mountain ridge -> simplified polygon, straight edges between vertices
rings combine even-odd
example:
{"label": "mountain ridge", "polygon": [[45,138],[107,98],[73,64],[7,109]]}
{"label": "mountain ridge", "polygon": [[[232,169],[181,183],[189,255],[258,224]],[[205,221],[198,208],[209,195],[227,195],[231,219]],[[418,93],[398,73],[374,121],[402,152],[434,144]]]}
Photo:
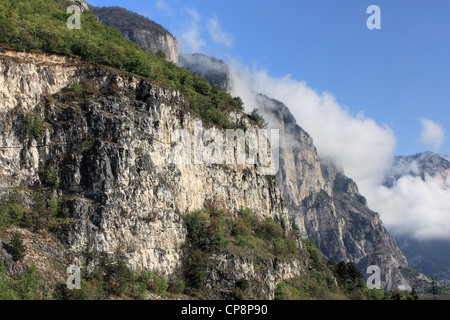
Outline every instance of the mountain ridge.
{"label": "mountain ridge", "polygon": [[[405,284],[406,279],[399,268],[408,266],[406,261],[384,228],[378,215],[368,209],[354,182],[332,163],[319,159],[311,137],[297,125],[288,108],[279,102],[259,95],[261,111],[277,119],[281,134],[281,169],[278,176],[263,176],[255,166],[238,166],[208,165],[188,167],[170,162],[173,143],[172,133],[181,127],[194,136],[196,120],[203,119],[194,108],[206,108],[207,116],[223,107],[229,122],[239,128],[260,128],[240,107],[224,107],[223,99],[228,99],[213,86],[206,85],[201,78],[194,77],[193,90],[206,100],[190,100],[175,88],[131,74],[107,68],[74,58],[26,52],[5,51],[0,62],[4,98],[0,110],[5,116],[1,122],[4,143],[11,147],[1,154],[2,210],[6,208],[12,219],[22,205],[24,220],[9,229],[0,249],[0,258],[8,267],[9,272],[16,275],[25,269],[25,263],[13,261],[9,249],[15,231],[26,237],[28,250],[34,247],[37,225],[46,226],[56,234],[55,244],[41,249],[42,257],[51,261],[85,263],[90,273],[113,257],[134,269],[154,270],[172,280],[179,280],[186,272],[186,263],[196,271],[203,259],[185,261],[190,255],[185,217],[197,210],[205,210],[198,215],[208,225],[207,234],[223,234],[225,222],[237,223],[242,233],[253,242],[224,234],[223,242],[232,241],[236,252],[224,252],[214,247],[195,253],[194,257],[210,256],[205,265],[208,271],[204,280],[210,292],[209,298],[228,298],[242,296],[245,290],[244,280],[251,281],[250,297],[273,299],[282,282],[293,278],[324,277],[329,289],[336,290],[337,277],[315,267],[326,268],[311,248],[298,241],[288,249],[269,239],[286,239],[295,224],[300,234],[314,239],[327,259],[337,257],[357,263],[362,271],[371,263],[379,263],[383,269],[382,280],[386,289]],[[24,261],[41,262],[41,258],[27,254]],[[243,208],[249,208],[256,216],[255,222]],[[352,222],[352,228],[345,229],[342,221]],[[370,238],[364,228],[377,231]],[[210,125],[223,130],[214,120]],[[173,73],[165,68],[169,81]],[[189,85],[178,79],[183,88]],[[16,191],[22,199],[13,197]],[[336,238],[343,243],[336,246]],[[220,81],[231,81],[227,76]],[[59,274],[66,271],[60,267]]]}
{"label": "mountain ridge", "polygon": [[[312,238],[321,252],[328,260],[354,262],[363,273],[372,264],[379,265],[383,274],[382,281],[387,288],[402,285],[411,286],[400,268],[408,266],[407,260],[401,252],[394,239],[384,227],[379,214],[372,211],[367,207],[367,200],[361,195],[355,182],[346,176],[342,168],[336,165],[332,159],[320,159],[310,135],[300,127],[288,107],[281,102],[260,94],[254,94],[257,105],[252,106],[260,111],[270,128],[280,129],[280,167],[276,176],[289,212],[290,219],[303,238]],[[192,55],[190,60],[184,59],[184,66],[192,72],[197,72],[210,81],[214,81],[229,92],[233,92],[233,83],[229,68],[223,61],[200,55]],[[216,82],[221,79],[222,83]],[[216,67],[212,66],[216,62]]]}
{"label": "mountain ridge", "polygon": [[167,60],[178,64],[178,43],[175,37],[161,25],[141,15],[132,12],[120,7],[99,7],[89,6],[89,8],[97,17],[102,22],[109,26],[115,27],[123,34],[125,38],[130,40],[147,49],[154,53],[162,52],[165,56]]}

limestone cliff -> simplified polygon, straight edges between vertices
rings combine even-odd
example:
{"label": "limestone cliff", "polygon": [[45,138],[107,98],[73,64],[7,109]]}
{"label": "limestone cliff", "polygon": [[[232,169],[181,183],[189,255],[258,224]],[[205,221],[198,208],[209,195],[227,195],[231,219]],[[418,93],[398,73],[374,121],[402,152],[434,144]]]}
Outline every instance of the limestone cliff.
{"label": "limestone cliff", "polygon": [[72,2],[73,2],[78,6],[80,7],[82,13],[83,12],[88,11],[89,9],[89,7],[85,0],[68,0]]}
{"label": "limestone cliff", "polygon": [[208,80],[211,84],[215,85],[219,85],[225,92],[232,94],[232,84],[229,67],[224,61],[211,57],[201,54],[192,54],[180,53],[178,65],[200,75]]}
{"label": "limestone cliff", "polygon": [[[95,264],[97,253],[120,254],[131,268],[161,271],[170,277],[180,272],[186,233],[183,217],[186,213],[211,205],[227,208],[231,213],[243,208],[252,208],[261,219],[268,217],[280,222],[289,223],[281,193],[273,177],[260,175],[254,165],[229,165],[204,164],[198,165],[177,164],[172,161],[173,131],[182,128],[193,134],[196,117],[188,111],[185,99],[179,92],[128,74],[103,68],[68,57],[43,54],[31,54],[6,51],[0,55],[0,111],[1,115],[0,190],[2,198],[17,191],[23,200],[25,211],[29,211],[33,201],[33,192],[50,192],[63,199],[67,214],[66,221],[54,228],[56,236],[49,248],[63,248],[48,252],[44,247],[36,260],[45,259],[59,261],[63,264],[78,263],[86,251],[92,252],[91,263]],[[267,289],[262,297],[273,298],[275,285],[283,279],[301,274],[303,268],[291,267],[283,268],[283,262],[272,262],[259,274],[267,274]],[[24,124],[26,114],[32,112],[44,120],[45,133],[39,137],[29,136]],[[242,258],[238,256],[225,256],[217,254],[217,264],[235,265]],[[12,263],[10,257],[0,247],[0,257],[9,267],[10,271],[19,270],[19,264]],[[45,188],[49,169],[56,173],[58,182],[53,184],[53,189]],[[27,230],[19,232],[30,238],[29,247],[36,241]],[[299,257],[292,265],[305,265],[304,258]],[[212,284],[219,280],[212,275]],[[252,278],[259,275],[250,270]],[[239,280],[228,277],[228,281]],[[243,116],[235,113],[236,118]]]}
{"label": "limestone cliff", "polygon": [[178,43],[175,37],[160,25],[142,16],[119,7],[98,7],[90,6],[91,11],[97,16],[99,20],[109,26],[116,27],[124,36],[126,38],[155,53],[162,52],[165,54],[167,60],[178,64]]}
{"label": "limestone cliff", "polygon": [[369,265],[376,265],[380,267],[382,274],[382,281],[387,288],[404,284],[405,281],[398,267],[407,266],[407,262],[391,235],[384,227],[379,215],[368,208],[365,198],[359,193],[357,185],[350,178],[346,177],[342,169],[338,168],[331,160],[320,160],[311,137],[302,129],[298,125],[287,107],[279,102],[261,95],[258,101],[258,106],[270,125],[280,129],[280,168],[277,175],[277,180],[282,188],[283,196],[289,209],[289,216],[304,238],[311,238],[315,240],[318,247],[327,259],[337,261],[350,261],[355,263],[364,274]]}
{"label": "limestone cliff", "polygon": [[[399,268],[407,266],[407,261],[392,237],[383,225],[379,215],[368,208],[366,199],[361,195],[355,182],[346,176],[343,170],[330,159],[320,159],[310,135],[301,128],[287,106],[280,102],[265,96],[255,94],[256,105],[250,107],[258,108],[272,129],[279,129],[279,168],[276,177],[292,223],[303,238],[312,238],[325,257],[336,262],[343,261],[350,261],[356,264],[363,274],[369,265],[378,265],[382,272],[382,284],[388,289],[394,286],[404,285],[408,286],[408,281]],[[185,67],[204,76],[219,85],[225,90],[232,92],[232,83],[228,68],[224,62],[199,55],[195,55],[183,60]]]}

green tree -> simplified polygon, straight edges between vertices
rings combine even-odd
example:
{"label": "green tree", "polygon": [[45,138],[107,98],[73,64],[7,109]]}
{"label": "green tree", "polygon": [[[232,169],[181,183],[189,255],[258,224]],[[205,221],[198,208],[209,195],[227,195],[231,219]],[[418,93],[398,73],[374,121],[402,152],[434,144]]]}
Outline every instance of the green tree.
{"label": "green tree", "polygon": [[261,128],[265,128],[267,125],[266,121],[265,120],[258,109],[255,109],[250,113],[249,118],[251,119],[258,124]]}
{"label": "green tree", "polygon": [[323,258],[321,253],[319,249],[317,248],[315,244],[314,239],[302,239],[301,242],[303,247],[306,252],[308,258],[312,260],[316,263],[318,263],[322,262]]}
{"label": "green tree", "polygon": [[57,189],[59,187],[60,181],[59,174],[59,170],[57,167],[51,166],[46,170],[45,183],[46,185],[53,188]]}
{"label": "green tree", "polygon": [[41,118],[37,114],[32,112],[29,112],[25,114],[24,127],[29,141],[30,143],[32,139],[37,139],[42,137],[45,133],[46,129],[45,124]]}
{"label": "green tree", "polygon": [[18,300],[19,296],[17,292],[15,291],[14,286],[13,280],[8,277],[6,268],[1,262],[0,265],[0,300]]}
{"label": "green tree", "polygon": [[256,234],[259,237],[266,240],[271,241],[277,240],[281,238],[283,234],[283,231],[281,225],[277,223],[271,218],[268,218],[264,221],[259,223],[257,227]]}
{"label": "green tree", "polygon": [[225,219],[222,212],[216,211],[206,211],[196,211],[190,214],[185,218],[188,234],[188,238],[192,245],[202,248],[213,246],[226,246],[228,242],[227,236],[229,231],[225,222]]}
{"label": "green tree", "polygon": [[413,300],[419,300],[419,296],[416,291],[415,288],[412,288],[410,292],[411,297],[412,295]]}
{"label": "green tree", "polygon": [[25,273],[20,276],[19,281],[19,288],[18,290],[20,294],[20,298],[23,300],[41,300],[44,296],[40,284],[38,272],[37,268],[35,264],[31,264],[31,265]]}
{"label": "green tree", "polygon": [[149,281],[149,285],[148,288],[152,291],[162,296],[163,296],[167,293],[168,285],[167,279],[164,275],[159,273],[155,270],[151,272],[151,273]]}
{"label": "green tree", "polygon": [[207,254],[199,249],[191,248],[187,251],[185,262],[184,273],[187,285],[195,289],[202,290],[205,288],[207,275]]}
{"label": "green tree", "polygon": [[25,255],[26,249],[23,243],[21,236],[17,231],[13,235],[11,242],[11,254],[15,262],[16,261],[20,261]]}
{"label": "green tree", "polygon": [[175,294],[182,294],[185,289],[185,283],[181,280],[177,279],[173,279],[170,284],[168,290],[170,293]]}
{"label": "green tree", "polygon": [[0,234],[1,236],[10,224],[19,224],[19,223],[23,218],[24,214],[24,210],[22,205],[18,203],[10,202],[2,203],[4,202],[0,203]]}
{"label": "green tree", "polygon": [[102,279],[105,285],[106,291],[110,294],[120,296],[127,292],[127,286],[131,283],[132,277],[132,272],[128,268],[125,263],[122,259],[117,260],[113,260],[107,257],[103,257],[101,261],[100,266],[102,274]]}
{"label": "green tree", "polygon": [[352,290],[357,287],[361,287],[360,284],[363,277],[361,273],[352,262],[346,262],[348,263],[342,261],[336,265],[334,272],[338,281],[344,288],[348,290]]}

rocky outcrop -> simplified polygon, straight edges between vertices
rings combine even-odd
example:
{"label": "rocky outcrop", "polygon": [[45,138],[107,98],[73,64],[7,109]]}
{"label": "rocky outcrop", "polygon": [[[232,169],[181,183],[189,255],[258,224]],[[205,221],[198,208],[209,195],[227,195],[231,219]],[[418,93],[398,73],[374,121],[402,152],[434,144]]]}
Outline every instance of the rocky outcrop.
{"label": "rocky outcrop", "polygon": [[297,125],[295,119],[286,106],[280,102],[269,98],[260,94],[256,100],[258,108],[271,128],[279,130],[280,141],[279,142],[279,160],[280,164],[277,176],[277,180],[283,193],[284,201],[292,206],[301,206],[303,200],[313,194],[319,193],[321,190],[325,190],[327,194],[331,195],[332,188],[328,185],[322,175],[322,170],[318,155],[312,139],[309,134]]}
{"label": "rocky outcrop", "polygon": [[[366,198],[361,195],[355,182],[346,176],[343,170],[331,159],[320,159],[311,136],[299,126],[287,106],[280,102],[263,95],[255,95],[255,108],[259,109],[271,129],[279,129],[279,169],[276,176],[291,222],[303,238],[312,238],[325,257],[336,262],[349,261],[355,263],[364,275],[369,265],[377,265],[381,268],[383,285],[387,288],[408,284],[399,267],[407,267],[407,261],[392,237],[383,225],[379,215],[368,208]],[[232,93],[232,83],[228,67],[223,61],[200,55],[192,55],[185,59],[184,66],[193,72],[198,73]]]}
{"label": "rocky outcrop", "polygon": [[232,89],[232,82],[228,65],[224,61],[211,57],[201,54],[192,54],[180,53],[178,65],[191,71],[205,78],[213,85],[217,85],[221,87],[224,91],[228,93],[233,94]]}
{"label": "rocky outcrop", "polygon": [[91,11],[97,16],[99,20],[109,26],[116,27],[123,34],[125,38],[130,40],[147,49],[155,53],[161,52],[165,54],[166,59],[176,64],[178,60],[179,47],[176,38],[160,25],[142,16],[119,7],[96,7],[90,6]]}
{"label": "rocky outcrop", "polygon": [[[113,71],[69,58],[49,55],[8,52],[1,53],[0,62],[1,103],[0,108],[2,130],[0,156],[0,193],[4,195],[20,187],[31,190],[46,183],[46,169],[51,168],[58,172],[59,184],[53,192],[63,200],[68,212],[68,221],[55,230],[64,252],[75,264],[87,252],[93,253],[92,262],[96,259],[95,253],[120,254],[131,268],[157,270],[169,276],[178,273],[183,257],[182,246],[185,242],[186,230],[183,220],[184,214],[209,206],[224,207],[234,213],[242,207],[253,209],[261,219],[268,217],[288,223],[287,212],[283,205],[281,194],[273,177],[260,175],[254,165],[178,164],[173,161],[173,146],[172,133],[181,127],[193,135],[196,117],[188,111],[185,99],[179,92],[128,74]],[[24,133],[24,114],[32,112],[45,120],[45,134],[31,139]],[[278,280],[282,275],[274,276],[270,279]],[[24,193],[24,202],[30,201]]]}
{"label": "rocky outcrop", "polygon": [[257,264],[253,258],[246,256],[237,256],[231,253],[222,251],[216,251],[211,254],[208,268],[207,289],[214,289],[207,298],[216,300],[227,299],[232,299],[232,289],[238,286],[240,280],[245,279],[250,285],[244,291],[246,298],[251,300],[255,299],[260,300],[273,300],[275,295],[276,285],[284,280],[299,277],[304,277],[308,266],[308,261],[305,255],[301,254],[285,259],[272,258],[261,261]]}
{"label": "rocky outcrop", "polygon": [[336,262],[345,261],[350,261],[356,264],[364,275],[368,266],[375,265],[379,266],[382,274],[381,279],[384,286],[389,289],[393,286],[404,285],[406,281],[398,267],[407,266],[407,262],[393,238],[384,227],[379,215],[368,208],[366,199],[360,194],[356,183],[345,175],[342,169],[329,159],[320,160],[311,137],[302,129],[298,125],[287,107],[279,102],[264,96],[259,96],[258,107],[271,126],[280,129],[280,167],[277,175],[277,179],[289,210],[289,214],[292,222],[304,238],[312,238],[326,259],[332,260]]}

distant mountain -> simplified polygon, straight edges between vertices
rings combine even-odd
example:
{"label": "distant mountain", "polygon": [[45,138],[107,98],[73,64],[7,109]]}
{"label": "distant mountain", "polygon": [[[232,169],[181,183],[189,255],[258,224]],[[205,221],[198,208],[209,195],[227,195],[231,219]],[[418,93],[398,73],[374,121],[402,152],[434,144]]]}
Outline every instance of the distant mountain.
{"label": "distant mountain", "polygon": [[[397,243],[408,261],[410,267],[415,269],[437,279],[442,280],[450,284],[450,240],[426,240],[420,241],[405,235],[400,236],[394,234]],[[408,156],[401,156],[395,157],[392,167],[386,175],[384,185],[391,189],[397,181],[405,177],[417,177],[424,181],[430,178],[441,177],[443,181],[447,181],[450,176],[450,156],[430,152],[426,152]],[[450,199],[441,199],[448,202]]]}
{"label": "distant mountain", "polygon": [[[410,284],[401,270],[408,267],[407,261],[396,244],[394,239],[384,227],[379,215],[368,208],[366,198],[360,194],[356,183],[345,175],[344,171],[330,159],[320,159],[311,136],[301,128],[287,106],[281,102],[262,95],[256,95],[255,104],[271,128],[279,129],[279,168],[276,178],[292,223],[303,238],[314,239],[315,243],[325,258],[336,262],[351,261],[364,273],[369,265],[379,265],[382,273],[382,281],[387,289],[397,286]],[[233,92],[233,83],[228,65],[220,60],[203,55],[192,55],[180,54],[180,65],[203,76],[209,81],[220,86],[228,92]]]}
{"label": "distant mountain", "polygon": [[124,36],[126,38],[155,53],[160,51],[164,53],[167,60],[176,63],[178,62],[178,43],[174,36],[162,26],[147,18],[138,14],[119,7],[99,7],[89,6],[89,9],[97,16],[100,21],[109,26],[116,27]]}
{"label": "distant mountain", "polygon": [[408,263],[411,268],[415,269],[448,285],[450,285],[450,241],[446,240],[435,240],[421,241],[408,237],[402,236],[396,238],[397,243],[408,260]]}
{"label": "distant mountain", "polygon": [[178,65],[191,71],[205,78],[213,85],[218,85],[226,92],[231,93],[232,87],[230,72],[228,65],[224,61],[211,57],[207,56],[203,54],[192,54],[180,53]]}
{"label": "distant mountain", "polygon": [[445,155],[441,155],[431,152],[426,152],[408,156],[401,156],[395,157],[392,167],[386,175],[384,185],[391,188],[395,182],[401,178],[406,176],[419,177],[424,181],[426,180],[426,176],[434,177],[438,175],[442,176],[443,178],[447,178],[450,174],[450,157]]}

